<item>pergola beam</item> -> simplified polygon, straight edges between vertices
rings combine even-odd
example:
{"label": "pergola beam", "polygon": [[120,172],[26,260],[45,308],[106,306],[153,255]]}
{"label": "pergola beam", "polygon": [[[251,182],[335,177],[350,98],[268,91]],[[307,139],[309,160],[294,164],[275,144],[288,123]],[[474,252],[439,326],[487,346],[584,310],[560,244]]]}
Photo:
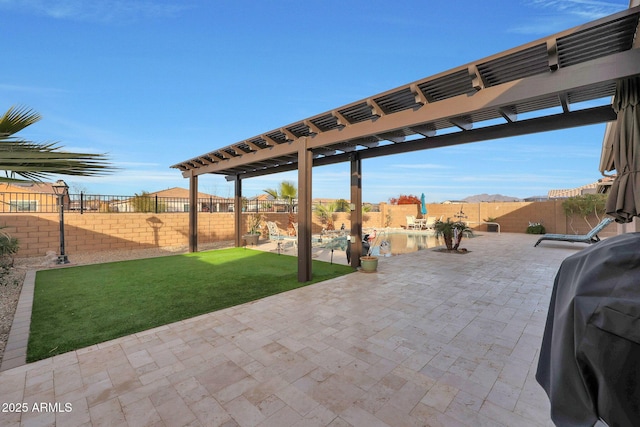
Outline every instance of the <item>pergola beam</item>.
{"label": "pergola beam", "polygon": [[[588,109],[519,121],[512,123],[507,123],[432,137],[426,137],[405,142],[401,144],[393,144],[341,154],[313,159],[313,166],[323,166],[350,161],[353,155],[357,154],[362,159],[403,153],[482,141],[519,136],[534,133],[551,131],[612,121],[616,120],[616,114],[610,105]],[[276,168],[251,172],[242,175],[243,179],[294,170],[298,167],[295,163]],[[232,180],[233,176],[226,179]]]}

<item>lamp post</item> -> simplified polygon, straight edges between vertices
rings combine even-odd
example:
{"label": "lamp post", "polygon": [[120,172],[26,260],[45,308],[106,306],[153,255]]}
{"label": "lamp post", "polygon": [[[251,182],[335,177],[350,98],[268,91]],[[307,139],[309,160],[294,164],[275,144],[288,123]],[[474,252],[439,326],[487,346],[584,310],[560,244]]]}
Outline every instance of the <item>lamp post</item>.
{"label": "lamp post", "polygon": [[63,180],[59,180],[54,184],[52,186],[54,191],[58,198],[59,205],[59,209],[60,243],[60,253],[57,260],[57,264],[68,264],[69,261],[65,253],[64,230],[64,199],[68,194],[68,186]]}

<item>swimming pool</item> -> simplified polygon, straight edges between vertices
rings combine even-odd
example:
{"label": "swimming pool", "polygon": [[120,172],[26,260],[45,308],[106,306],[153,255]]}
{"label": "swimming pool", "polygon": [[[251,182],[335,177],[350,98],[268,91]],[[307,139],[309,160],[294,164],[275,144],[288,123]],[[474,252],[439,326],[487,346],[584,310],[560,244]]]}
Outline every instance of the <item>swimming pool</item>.
{"label": "swimming pool", "polygon": [[[436,237],[433,232],[410,232],[398,230],[383,230],[377,232],[377,236],[371,243],[373,255],[384,256],[397,255],[414,252],[424,249],[433,248],[439,246],[444,245],[444,241],[440,238]],[[332,238],[325,236],[313,236],[313,247],[345,251],[348,243],[347,236],[339,236]],[[386,245],[382,242],[388,242],[388,247]]]}
{"label": "swimming pool", "polygon": [[[426,232],[417,232],[387,231],[379,231],[377,236],[372,245],[372,255],[379,255],[383,256],[389,253],[392,255],[399,255],[414,252],[425,249],[432,248],[445,244],[442,238],[436,237],[434,233]],[[383,242],[388,242],[389,246],[390,252],[387,251]]]}

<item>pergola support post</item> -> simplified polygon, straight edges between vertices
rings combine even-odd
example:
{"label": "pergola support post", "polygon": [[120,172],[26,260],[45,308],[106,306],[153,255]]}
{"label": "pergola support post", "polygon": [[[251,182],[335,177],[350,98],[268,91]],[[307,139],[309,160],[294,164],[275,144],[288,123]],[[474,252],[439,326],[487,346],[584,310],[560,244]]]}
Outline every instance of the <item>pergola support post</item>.
{"label": "pergola support post", "polygon": [[350,196],[351,200],[351,259],[350,263],[352,267],[356,268],[360,266],[360,257],[362,254],[362,179],[361,159],[358,153],[354,153],[350,155],[351,175]]}
{"label": "pergola support post", "polygon": [[189,178],[189,252],[198,252],[198,211],[197,207],[198,189],[198,175],[192,174]]}
{"label": "pergola support post", "polygon": [[242,194],[242,182],[240,178],[236,175],[234,185],[234,237],[235,247],[239,247],[242,246],[241,236],[242,234],[241,228],[242,224],[242,209],[243,205]]}
{"label": "pergola support post", "polygon": [[307,148],[307,139],[305,136],[299,145],[298,154],[298,259],[298,282],[306,282],[312,279],[312,246],[311,242],[312,224],[312,172],[313,160],[312,151]]}

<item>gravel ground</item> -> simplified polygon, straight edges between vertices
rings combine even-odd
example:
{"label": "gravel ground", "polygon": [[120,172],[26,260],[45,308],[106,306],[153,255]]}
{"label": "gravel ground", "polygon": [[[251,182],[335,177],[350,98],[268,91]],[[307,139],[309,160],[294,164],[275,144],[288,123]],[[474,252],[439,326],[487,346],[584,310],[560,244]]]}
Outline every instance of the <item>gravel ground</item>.
{"label": "gravel ground", "polygon": [[[1,362],[19,297],[27,270],[32,269],[45,269],[55,267],[56,254],[52,252],[46,256],[31,258],[16,258],[13,267],[4,275],[0,279],[0,362]],[[122,251],[108,251],[69,255],[71,266],[92,264],[108,262],[164,256],[188,252],[188,246],[145,249]],[[199,250],[219,249],[233,246],[232,240],[207,244],[199,244]]]}

